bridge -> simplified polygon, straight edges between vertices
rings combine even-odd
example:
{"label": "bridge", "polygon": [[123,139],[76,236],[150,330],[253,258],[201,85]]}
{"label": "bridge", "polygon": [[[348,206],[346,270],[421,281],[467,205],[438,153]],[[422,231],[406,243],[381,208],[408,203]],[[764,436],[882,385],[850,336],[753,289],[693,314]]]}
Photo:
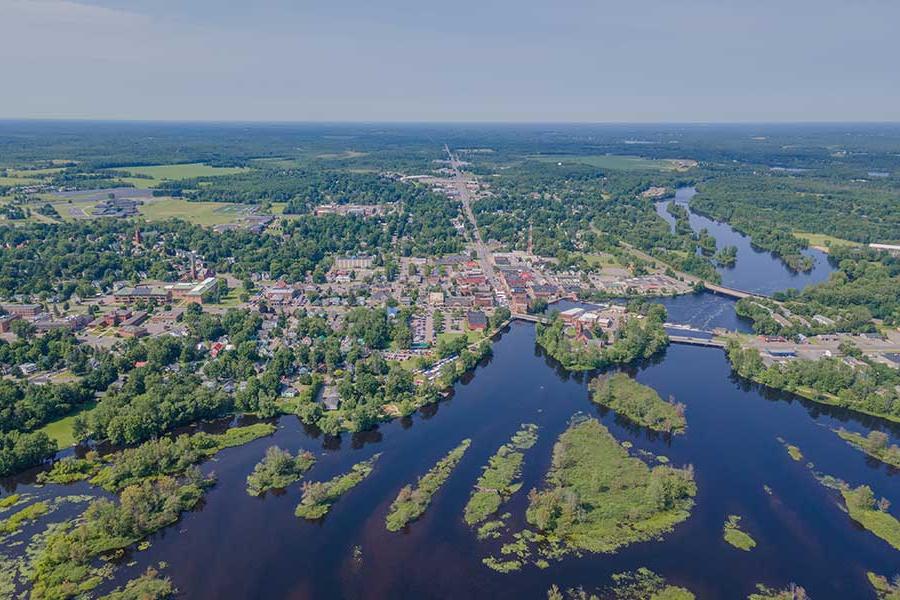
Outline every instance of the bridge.
{"label": "bridge", "polygon": [[670,343],[677,344],[691,345],[698,346],[720,348],[724,349],[726,346],[726,342],[715,339],[692,337],[693,336],[669,335]]}
{"label": "bridge", "polygon": [[748,298],[769,298],[766,295],[737,289],[719,285],[707,282],[703,282],[704,288],[711,292],[739,299]]}
{"label": "bridge", "polygon": [[511,313],[511,319],[513,319],[537,323],[545,324],[549,324],[551,320],[547,317],[542,315],[536,315],[521,313]]}

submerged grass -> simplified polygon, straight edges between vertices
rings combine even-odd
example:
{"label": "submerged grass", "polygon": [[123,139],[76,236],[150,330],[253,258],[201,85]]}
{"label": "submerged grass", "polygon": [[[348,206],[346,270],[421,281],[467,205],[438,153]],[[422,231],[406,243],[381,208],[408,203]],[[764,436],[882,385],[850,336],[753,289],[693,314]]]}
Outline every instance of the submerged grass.
{"label": "submerged grass", "polygon": [[490,459],[476,483],[472,494],[464,510],[464,518],[467,524],[474,525],[480,523],[496,512],[506,500],[521,488],[520,475],[525,450],[530,449],[537,441],[537,425],[524,423],[507,444],[502,445]]}
{"label": "submerged grass", "polygon": [[615,410],[620,415],[638,424],[655,431],[671,433],[684,433],[686,426],[683,405],[664,401],[654,389],[639,383],[624,373],[617,373],[612,375],[597,377],[591,383],[592,401]]}
{"label": "submerged grass", "polygon": [[374,469],[374,464],[381,454],[376,454],[367,461],[363,461],[352,466],[350,471],[325,482],[306,482],[303,487],[303,493],[301,502],[295,510],[295,516],[311,520],[322,518],[329,512],[332,505],[344,494],[363,481]]}
{"label": "submerged grass", "polygon": [[433,496],[447,480],[454,470],[471,444],[471,439],[465,439],[457,447],[452,450],[431,469],[419,479],[415,488],[408,485],[403,487],[394,501],[391,505],[386,518],[386,526],[389,531],[398,531],[412,521],[419,518],[427,509]]}

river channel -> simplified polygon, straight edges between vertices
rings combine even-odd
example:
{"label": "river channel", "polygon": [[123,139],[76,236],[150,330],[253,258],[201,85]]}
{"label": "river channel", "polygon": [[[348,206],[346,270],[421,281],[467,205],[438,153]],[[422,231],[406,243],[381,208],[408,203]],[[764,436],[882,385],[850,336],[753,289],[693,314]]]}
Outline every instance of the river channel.
{"label": "river channel", "polygon": [[[224,451],[202,468],[219,476],[200,507],[151,537],[149,550],[129,552],[101,593],[161,562],[184,598],[203,600],[274,598],[304,599],[545,598],[549,586],[597,588],[608,585],[612,574],[645,566],[704,599],[744,599],[760,583],[780,588],[796,581],[816,600],[874,598],[866,580],[867,570],[893,577],[900,569],[897,551],[849,519],[837,492],[818,483],[813,471],[836,476],[853,485],[869,484],[877,495],[900,501],[898,473],[844,443],[832,430],[841,427],[864,433],[873,428],[886,431],[894,444],[900,439],[900,426],[768,390],[734,376],[722,350],[673,345],[655,359],[628,369],[633,378],[686,405],[687,433],[673,438],[650,433],[591,403],[587,385],[593,374],[570,374],[539,351],[532,323],[515,322],[497,337],[493,355],[456,385],[449,399],[365,433],[330,438],[303,426],[295,416],[280,417],[278,431],[271,437]],[[509,538],[480,542],[462,519],[463,507],[486,460],[525,422],[539,425],[539,442],[525,454],[523,487],[508,504],[513,529],[523,526],[528,490],[541,486],[550,462],[553,443],[577,412],[598,417],[619,440],[695,469],[698,492],[691,517],[660,540],[634,544],[611,555],[570,556],[543,569],[531,566],[510,574],[495,573],[480,562]],[[257,499],[245,493],[245,479],[270,445],[315,452],[319,460],[305,479],[323,481],[380,452],[374,474],[339,500],[323,520],[311,523],[293,516],[300,497],[300,483]],[[465,437],[473,439],[470,449],[422,518],[396,534],[385,530],[386,509],[404,484],[412,483]],[[707,293],[666,300],[670,320],[707,328],[718,326],[746,330],[747,324],[734,317],[731,301]],[[762,257],[745,242],[739,248],[737,268],[722,275],[755,277],[750,265],[766,265],[759,291],[807,282],[823,275],[823,265],[809,275],[790,274],[766,254]],[[31,475],[3,481],[2,495],[23,491],[37,498],[97,492],[85,484],[36,486]],[[742,526],[759,544],[749,553],[730,547],[722,538],[723,522],[731,513],[742,516]],[[76,511],[73,507],[24,530],[25,537]],[[779,438],[802,449],[804,460],[792,460]],[[24,545],[5,544],[0,552],[14,558],[24,553]],[[738,243],[704,223],[723,244]],[[741,279],[738,288],[753,282]]]}

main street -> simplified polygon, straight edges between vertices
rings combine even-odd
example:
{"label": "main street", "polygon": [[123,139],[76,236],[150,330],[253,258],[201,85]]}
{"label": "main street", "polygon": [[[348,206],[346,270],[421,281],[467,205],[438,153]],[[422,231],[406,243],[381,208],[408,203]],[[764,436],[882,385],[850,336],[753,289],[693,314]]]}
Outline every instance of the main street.
{"label": "main street", "polygon": [[460,169],[461,163],[452,153],[446,143],[444,148],[449,158],[450,168],[453,174],[452,179],[462,205],[464,214],[472,227],[475,247],[479,263],[485,275],[495,294],[502,289],[496,275],[491,251],[483,241],[474,213],[471,207],[472,193],[467,184],[476,181],[474,177],[468,178]]}

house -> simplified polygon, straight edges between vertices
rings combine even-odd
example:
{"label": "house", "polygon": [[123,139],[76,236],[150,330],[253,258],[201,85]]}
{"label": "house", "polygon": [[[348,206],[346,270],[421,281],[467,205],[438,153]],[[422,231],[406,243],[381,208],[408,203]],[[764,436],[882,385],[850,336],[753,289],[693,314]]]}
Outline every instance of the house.
{"label": "house", "polygon": [[467,314],[467,325],[470,330],[479,331],[484,331],[487,327],[487,317],[482,311],[469,311]]}
{"label": "house", "polygon": [[337,388],[329,385],[330,386],[324,386],[320,394],[320,399],[322,403],[328,411],[338,410],[340,403],[340,397]]}

